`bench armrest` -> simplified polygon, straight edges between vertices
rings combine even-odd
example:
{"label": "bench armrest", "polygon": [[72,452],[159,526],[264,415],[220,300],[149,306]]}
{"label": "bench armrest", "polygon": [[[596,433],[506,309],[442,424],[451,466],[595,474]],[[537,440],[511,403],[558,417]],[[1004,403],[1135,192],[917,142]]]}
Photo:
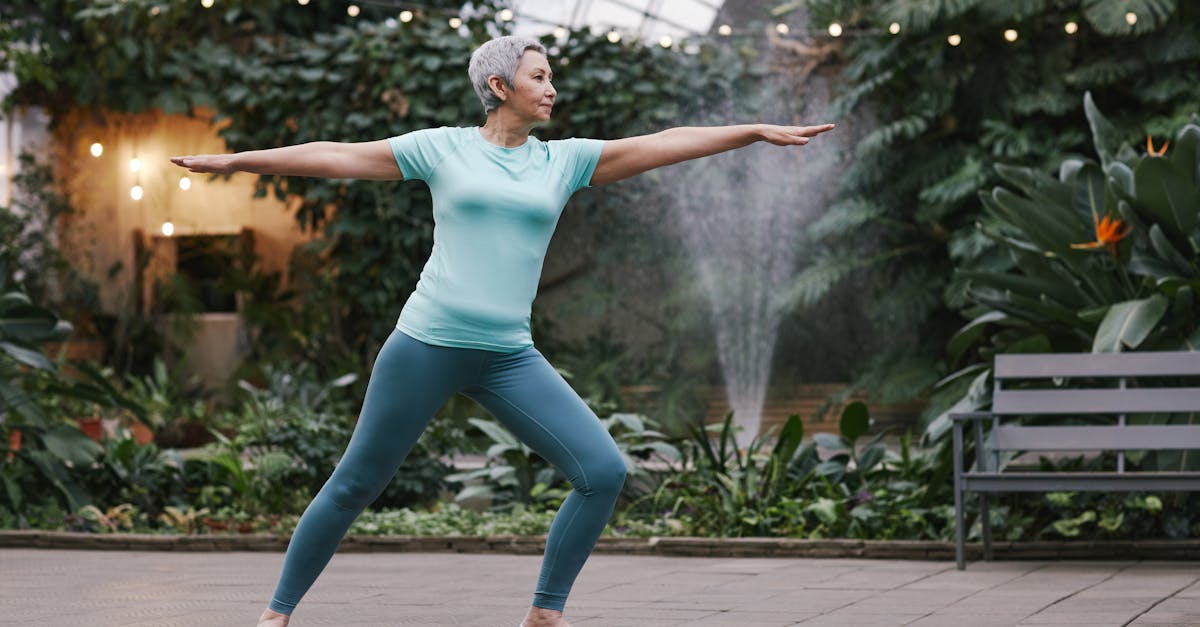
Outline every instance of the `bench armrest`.
{"label": "bench armrest", "polygon": [[972,420],[983,420],[992,418],[996,415],[992,412],[965,412],[961,413],[953,413],[949,414],[949,420],[956,422]]}

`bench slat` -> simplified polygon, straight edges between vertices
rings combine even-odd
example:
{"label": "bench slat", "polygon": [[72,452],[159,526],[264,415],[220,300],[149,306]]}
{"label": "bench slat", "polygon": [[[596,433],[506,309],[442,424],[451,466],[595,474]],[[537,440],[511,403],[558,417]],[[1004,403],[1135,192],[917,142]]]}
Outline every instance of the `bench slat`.
{"label": "bench slat", "polygon": [[1119,426],[1090,425],[1072,426],[1019,426],[1001,425],[993,429],[989,448],[997,450],[1046,451],[1145,450],[1169,450],[1200,449],[1200,425],[1141,425]]}
{"label": "bench slat", "polygon": [[1176,388],[1088,389],[999,390],[994,395],[992,412],[1000,414],[1092,414],[1200,412],[1200,387]]}
{"label": "bench slat", "polygon": [[1146,490],[1169,491],[1200,491],[1200,473],[1194,472],[1160,473],[1155,472],[1115,473],[1031,472],[1025,473],[1009,472],[1005,473],[963,473],[964,490],[975,492],[1040,492],[1063,491],[1136,491]]}
{"label": "bench slat", "polygon": [[994,375],[998,378],[1091,377],[1200,375],[1200,351],[1153,351],[1129,353],[1108,353],[1022,354],[1000,354],[995,357]]}

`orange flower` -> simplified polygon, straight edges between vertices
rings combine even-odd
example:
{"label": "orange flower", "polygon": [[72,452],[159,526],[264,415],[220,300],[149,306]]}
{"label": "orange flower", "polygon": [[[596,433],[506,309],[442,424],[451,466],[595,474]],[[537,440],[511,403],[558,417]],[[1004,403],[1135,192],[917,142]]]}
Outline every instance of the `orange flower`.
{"label": "orange flower", "polygon": [[1153,146],[1151,136],[1147,135],[1147,154],[1150,156],[1164,156],[1167,149],[1169,145],[1169,141],[1165,142],[1160,150],[1156,151]]}
{"label": "orange flower", "polygon": [[1073,249],[1098,249],[1106,246],[1112,255],[1116,256],[1118,242],[1130,233],[1131,226],[1118,219],[1111,218],[1107,216],[1101,218],[1094,216],[1095,223],[1096,241],[1078,244],[1070,244]]}

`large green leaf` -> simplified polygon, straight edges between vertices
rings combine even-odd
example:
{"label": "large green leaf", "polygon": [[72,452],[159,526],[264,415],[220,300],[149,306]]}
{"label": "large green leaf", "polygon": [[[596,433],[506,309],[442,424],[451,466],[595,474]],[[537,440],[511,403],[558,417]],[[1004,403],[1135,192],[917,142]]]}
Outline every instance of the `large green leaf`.
{"label": "large green leaf", "polygon": [[1084,94],[1084,110],[1092,131],[1094,148],[1100,157],[1102,166],[1107,170],[1109,163],[1114,161],[1121,145],[1120,135],[1115,126],[1100,112],[1093,99],[1090,90]]}
{"label": "large green leaf", "polygon": [[843,411],[839,423],[839,429],[841,433],[851,444],[858,438],[866,434],[869,428],[869,415],[867,405],[860,401],[856,401],[849,404]]}
{"label": "large green leaf", "polygon": [[1095,163],[1087,163],[1081,167],[1076,177],[1072,195],[1072,201],[1075,212],[1086,219],[1097,220],[1106,214],[1105,200],[1106,196],[1104,174]]}
{"label": "large green leaf", "polygon": [[70,462],[78,467],[92,463],[103,450],[101,446],[78,429],[65,424],[57,424],[41,435],[47,450],[48,450],[61,460]]}
{"label": "large green leaf", "polygon": [[1136,195],[1140,206],[1150,211],[1173,237],[1182,238],[1190,236],[1195,228],[1200,210],[1200,190],[1189,180],[1191,176],[1178,170],[1170,160],[1159,157],[1145,157],[1134,169]]}
{"label": "large green leaf", "polygon": [[1119,352],[1125,348],[1136,349],[1162,318],[1168,307],[1168,301],[1164,296],[1156,294],[1150,298],[1123,302],[1112,305],[1101,323],[1093,344],[1092,352]]}
{"label": "large green leaf", "polygon": [[1192,185],[1200,187],[1200,125],[1194,124],[1188,124],[1176,135],[1169,152],[1168,158],[1178,171],[1191,178]]}

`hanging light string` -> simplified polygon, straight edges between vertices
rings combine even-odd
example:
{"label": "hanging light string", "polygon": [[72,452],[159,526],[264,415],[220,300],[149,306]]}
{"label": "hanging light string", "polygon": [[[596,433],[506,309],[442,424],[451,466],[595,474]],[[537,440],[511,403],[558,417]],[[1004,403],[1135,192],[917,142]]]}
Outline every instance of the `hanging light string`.
{"label": "hanging light string", "polygon": [[[421,17],[439,17],[445,20],[451,28],[460,29],[467,19],[493,18],[503,23],[511,23],[517,20],[535,23],[550,27],[555,38],[561,40],[566,39],[575,30],[567,25],[532,14],[519,12],[511,8],[503,7],[494,10],[490,8],[455,9],[404,0],[340,0],[345,4],[348,16],[355,18],[362,14],[363,7],[396,11],[397,17],[388,17],[384,23],[393,28]],[[656,15],[654,19],[686,32],[684,39],[678,41],[670,34],[640,36],[632,33],[629,42],[655,43],[665,48],[672,48],[677,43],[691,43],[684,48],[691,52],[697,41],[718,41],[722,38],[760,36],[759,30],[735,29],[727,24],[720,24],[706,33],[692,31],[673,21]],[[894,20],[885,27],[881,25],[849,29],[835,20],[822,29],[829,38],[895,36],[903,33],[902,25]],[[598,27],[610,43],[619,44],[626,39],[628,29],[615,24],[595,23],[592,28]],[[1010,44],[1018,41],[1020,34],[1017,29],[1010,27],[1001,31],[1001,37]],[[1076,35],[1080,29],[1078,21],[1070,20],[1063,25],[1065,35]],[[947,44],[955,48],[964,41],[961,33],[949,33],[946,37]],[[791,29],[785,21],[774,24],[775,34],[788,37]],[[1132,28],[1139,18],[1134,11],[1125,13],[1125,21]],[[197,0],[203,8],[213,8],[219,0]],[[311,5],[311,0],[295,0],[300,7]],[[158,6],[150,10],[156,16]]]}

